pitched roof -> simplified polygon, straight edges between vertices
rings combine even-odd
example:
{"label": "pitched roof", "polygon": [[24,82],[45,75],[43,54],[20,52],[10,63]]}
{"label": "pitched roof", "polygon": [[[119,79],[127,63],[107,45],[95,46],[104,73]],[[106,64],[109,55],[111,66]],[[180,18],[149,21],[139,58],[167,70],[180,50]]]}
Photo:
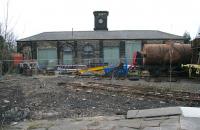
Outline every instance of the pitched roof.
{"label": "pitched roof", "polygon": [[93,39],[98,40],[109,39],[132,39],[136,40],[143,39],[165,39],[183,39],[183,37],[181,36],[171,34],[160,31],[154,30],[120,30],[118,31],[72,31],[74,32],[70,31],[50,32],[45,32],[35,35],[23,39],[17,40],[20,41],[41,41],[45,40],[49,41],[54,40],[73,40],[71,39],[82,40],[86,39],[88,40]]}

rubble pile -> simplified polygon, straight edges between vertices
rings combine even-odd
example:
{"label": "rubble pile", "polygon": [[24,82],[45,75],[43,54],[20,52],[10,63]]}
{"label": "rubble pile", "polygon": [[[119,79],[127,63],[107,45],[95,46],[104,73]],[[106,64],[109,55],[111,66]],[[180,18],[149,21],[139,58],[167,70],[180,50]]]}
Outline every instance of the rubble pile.
{"label": "rubble pile", "polygon": [[[2,80],[0,83],[0,115],[0,119],[2,123],[10,122],[14,122],[26,119],[39,119],[62,118],[90,117],[96,116],[119,115],[125,115],[128,110],[141,109],[154,108],[172,106],[199,106],[198,94],[196,94],[195,101],[190,100],[186,100],[188,96],[192,96],[189,92],[184,94],[180,92],[181,93],[166,91],[160,91],[158,88],[154,89],[152,85],[150,88],[142,86],[141,82],[139,86],[133,83],[137,81],[127,82],[126,80],[114,81],[116,80],[89,78],[76,77],[64,76],[48,76],[26,77],[20,76],[18,77],[12,77],[8,80]],[[185,100],[178,100],[182,95]],[[175,98],[177,94],[180,97]],[[192,88],[192,85],[189,87]]]}
{"label": "rubble pile", "polygon": [[18,85],[14,83],[16,82],[14,81],[4,80],[6,81],[0,81],[0,120],[1,124],[7,123],[15,121],[20,121],[29,117],[30,111],[28,107],[27,109],[24,105],[24,96],[23,94],[20,86],[16,86]]}

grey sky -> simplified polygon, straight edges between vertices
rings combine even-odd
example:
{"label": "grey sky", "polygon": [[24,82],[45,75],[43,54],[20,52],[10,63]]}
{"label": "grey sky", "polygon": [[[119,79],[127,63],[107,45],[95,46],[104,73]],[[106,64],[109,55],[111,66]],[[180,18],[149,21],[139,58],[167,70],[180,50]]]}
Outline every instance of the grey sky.
{"label": "grey sky", "polygon": [[[196,36],[198,29],[200,25],[200,17],[199,10],[200,0],[9,0],[9,26],[10,28],[14,27],[14,31],[19,38],[25,37],[39,33],[49,31],[70,31],[73,27],[75,31],[80,30],[93,30],[94,22],[93,11],[98,10],[105,10],[109,11],[108,22],[108,30],[159,30],[174,34],[181,35],[186,31],[190,32],[192,39]],[[8,0],[0,0],[0,18],[1,22],[5,18],[6,2]]]}

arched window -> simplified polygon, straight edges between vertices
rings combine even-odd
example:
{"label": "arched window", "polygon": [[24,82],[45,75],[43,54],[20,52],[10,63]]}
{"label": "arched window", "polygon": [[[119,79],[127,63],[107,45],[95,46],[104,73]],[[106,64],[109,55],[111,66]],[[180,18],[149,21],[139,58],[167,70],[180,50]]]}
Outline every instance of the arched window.
{"label": "arched window", "polygon": [[86,45],[85,47],[84,45],[83,51],[84,55],[88,57],[88,56],[92,56],[94,51],[92,46],[90,45]]}
{"label": "arched window", "polygon": [[68,46],[63,48],[65,49],[63,50],[65,54],[66,53],[71,53],[72,52],[72,48]]}

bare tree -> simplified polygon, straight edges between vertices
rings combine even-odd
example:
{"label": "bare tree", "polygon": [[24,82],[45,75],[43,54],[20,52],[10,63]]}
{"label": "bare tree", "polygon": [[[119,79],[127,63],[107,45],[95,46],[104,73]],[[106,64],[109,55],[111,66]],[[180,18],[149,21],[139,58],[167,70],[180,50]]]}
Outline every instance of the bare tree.
{"label": "bare tree", "polygon": [[196,37],[198,37],[199,39],[200,35],[200,27],[199,27]]}
{"label": "bare tree", "polygon": [[2,27],[2,23],[0,21],[0,34],[1,36],[3,31]]}
{"label": "bare tree", "polygon": [[9,16],[8,18],[9,14],[8,16],[9,12],[9,0],[8,0],[6,4],[6,13],[5,24],[4,37],[5,41],[7,39],[8,27],[8,20]]}
{"label": "bare tree", "polygon": [[9,28],[9,23],[8,25],[9,21],[9,0],[7,0],[6,7],[6,14],[5,19],[4,21],[0,21],[0,35],[3,36],[4,40],[5,39],[6,44],[8,44],[8,47],[12,47],[12,44],[14,44],[16,40],[16,37],[13,32],[13,29]]}
{"label": "bare tree", "polygon": [[186,31],[186,33],[185,31],[183,35],[184,41],[184,43],[189,43],[191,39],[190,33]]}
{"label": "bare tree", "polygon": [[[8,61],[5,60],[9,60],[11,59],[11,55],[13,51],[14,53],[16,46],[15,48],[16,43],[15,45],[16,38],[13,31],[9,26],[9,0],[7,0],[7,2],[5,6],[6,8],[6,12],[5,10],[6,14],[5,17],[3,21],[0,21],[0,34],[1,40],[2,38],[0,45],[1,43],[0,52],[0,58],[1,64],[4,64],[2,65],[0,65],[0,70],[4,69],[4,66],[8,67]],[[5,63],[7,65],[4,65]],[[10,62],[9,63],[10,65]]]}

